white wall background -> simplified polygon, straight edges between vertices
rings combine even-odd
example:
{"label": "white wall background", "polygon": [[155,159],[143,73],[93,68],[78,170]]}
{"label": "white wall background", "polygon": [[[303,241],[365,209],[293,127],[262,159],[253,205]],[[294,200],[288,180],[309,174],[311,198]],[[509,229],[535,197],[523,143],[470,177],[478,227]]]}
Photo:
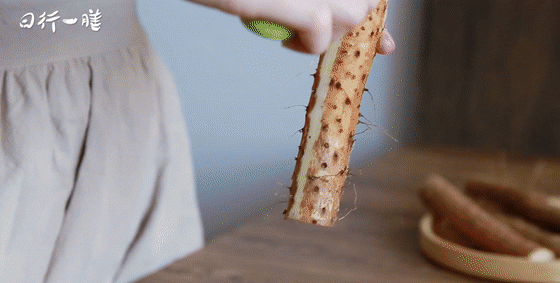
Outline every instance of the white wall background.
{"label": "white wall background", "polygon": [[[271,205],[288,199],[274,194],[286,195],[289,190],[276,182],[289,186],[301,135],[298,131],[304,124],[305,107],[284,108],[291,106],[308,104],[313,80],[310,75],[315,72],[319,56],[300,54],[281,47],[280,42],[262,38],[250,32],[243,26],[238,17],[181,0],[138,0],[138,13],[153,44],[173,74],[179,91],[190,137],[197,179],[198,192],[207,240],[210,241],[250,219]],[[412,122],[410,100],[406,94],[415,91],[416,72],[414,68],[419,47],[419,27],[421,2],[412,0],[400,1],[391,0],[387,24],[397,43],[397,51],[389,56],[377,56],[367,86],[372,94],[373,100],[366,94],[361,108],[362,114],[375,124],[384,127],[397,138],[407,138],[402,125]],[[367,160],[374,155],[388,152],[399,145],[377,128],[357,136],[352,161],[353,165],[367,166]],[[358,132],[366,129],[365,125],[359,125]],[[275,205],[287,206],[287,202]]]}

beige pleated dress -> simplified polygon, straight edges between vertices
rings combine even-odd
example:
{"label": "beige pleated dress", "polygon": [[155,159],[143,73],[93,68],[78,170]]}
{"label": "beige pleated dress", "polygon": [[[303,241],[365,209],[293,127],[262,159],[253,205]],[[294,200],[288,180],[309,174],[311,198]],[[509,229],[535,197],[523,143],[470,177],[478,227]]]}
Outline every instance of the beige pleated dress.
{"label": "beige pleated dress", "polygon": [[138,19],[134,0],[46,1],[18,1],[0,0],[0,282],[96,283],[109,282],[134,282],[167,265],[202,248],[204,243],[203,231],[196,194],[195,181],[188,139],[180,102],[172,76],[150,44]]}

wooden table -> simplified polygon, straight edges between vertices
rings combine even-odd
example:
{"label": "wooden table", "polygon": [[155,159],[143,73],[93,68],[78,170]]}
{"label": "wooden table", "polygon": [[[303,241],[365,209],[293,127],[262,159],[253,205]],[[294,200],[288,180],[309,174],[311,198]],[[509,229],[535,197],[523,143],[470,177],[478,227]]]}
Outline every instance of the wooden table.
{"label": "wooden table", "polygon": [[[503,154],[484,154],[463,150],[409,147],[392,151],[360,168],[352,168],[339,215],[354,207],[354,184],[357,194],[357,209],[338,222],[334,228],[326,228],[283,219],[282,212],[287,205],[277,205],[258,219],[207,245],[203,250],[176,262],[165,269],[143,279],[138,283],[219,282],[409,282],[490,282],[458,273],[436,264],[423,255],[420,249],[418,225],[420,218],[426,211],[418,197],[418,190],[429,173],[438,173],[460,186],[463,180],[472,177],[496,178],[525,187],[534,183],[542,191],[553,192],[560,181],[560,166],[557,162],[532,159],[512,159]],[[536,167],[542,169],[537,178],[530,179]]]}

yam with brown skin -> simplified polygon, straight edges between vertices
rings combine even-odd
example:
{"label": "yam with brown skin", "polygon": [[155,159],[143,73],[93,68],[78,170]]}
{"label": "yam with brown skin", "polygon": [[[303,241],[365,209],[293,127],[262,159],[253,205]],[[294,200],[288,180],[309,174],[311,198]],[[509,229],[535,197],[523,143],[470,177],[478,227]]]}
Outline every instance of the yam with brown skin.
{"label": "yam with brown skin", "polygon": [[522,235],[527,238],[538,243],[554,252],[556,257],[560,257],[560,234],[548,231],[526,220],[526,219],[509,214],[501,209],[499,205],[481,196],[475,196],[475,202],[480,206],[499,220],[507,224]]}
{"label": "yam with brown skin", "polygon": [[354,141],[354,136],[360,117],[360,108],[363,95],[376,52],[377,46],[382,37],[387,11],[387,0],[381,0],[376,10],[372,11],[361,26],[358,26],[339,40],[332,43],[326,52],[320,56],[318,69],[314,76],[315,79],[309,104],[307,108],[306,120],[290,189],[290,198],[287,210],[283,213],[290,219],[322,226],[332,227],[337,220],[340,204],[349,170],[348,168]]}
{"label": "yam with brown skin", "polygon": [[431,175],[426,182],[426,188],[421,189],[420,194],[421,198],[431,211],[440,217],[447,217],[455,228],[463,234],[468,236],[472,241],[490,251],[497,253],[526,257],[530,260],[535,261],[548,261],[554,259],[554,253],[533,241],[526,238],[506,224],[500,221],[483,209],[473,200],[465,195],[451,183],[441,176],[435,175]]}
{"label": "yam with brown skin", "polygon": [[527,191],[515,188],[511,188],[480,182],[468,182],[465,189],[468,194],[475,196],[482,196],[498,204],[504,209],[515,214],[531,220],[531,221],[552,231],[560,232],[560,198],[533,190]]}
{"label": "yam with brown skin", "polygon": [[484,248],[473,241],[467,236],[463,234],[455,227],[453,225],[447,217],[432,213],[433,219],[433,230],[435,234],[444,239],[462,246],[483,251],[488,251]]}

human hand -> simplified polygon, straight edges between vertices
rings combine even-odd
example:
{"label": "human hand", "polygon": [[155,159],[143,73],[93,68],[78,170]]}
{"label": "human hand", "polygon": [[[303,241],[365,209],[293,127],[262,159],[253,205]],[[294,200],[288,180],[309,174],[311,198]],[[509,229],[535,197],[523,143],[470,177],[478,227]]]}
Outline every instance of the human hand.
{"label": "human hand", "polygon": [[[343,36],[354,27],[359,26],[369,13],[378,6],[379,0],[190,0],[190,1],[216,8],[228,13],[238,15],[243,21],[256,20],[266,20],[286,27],[296,33],[290,40],[283,41],[282,45],[294,51],[312,54],[320,54],[327,50],[330,43]],[[393,52],[395,48],[395,44],[390,34],[385,30],[382,40],[378,43],[377,52],[384,55]]]}

